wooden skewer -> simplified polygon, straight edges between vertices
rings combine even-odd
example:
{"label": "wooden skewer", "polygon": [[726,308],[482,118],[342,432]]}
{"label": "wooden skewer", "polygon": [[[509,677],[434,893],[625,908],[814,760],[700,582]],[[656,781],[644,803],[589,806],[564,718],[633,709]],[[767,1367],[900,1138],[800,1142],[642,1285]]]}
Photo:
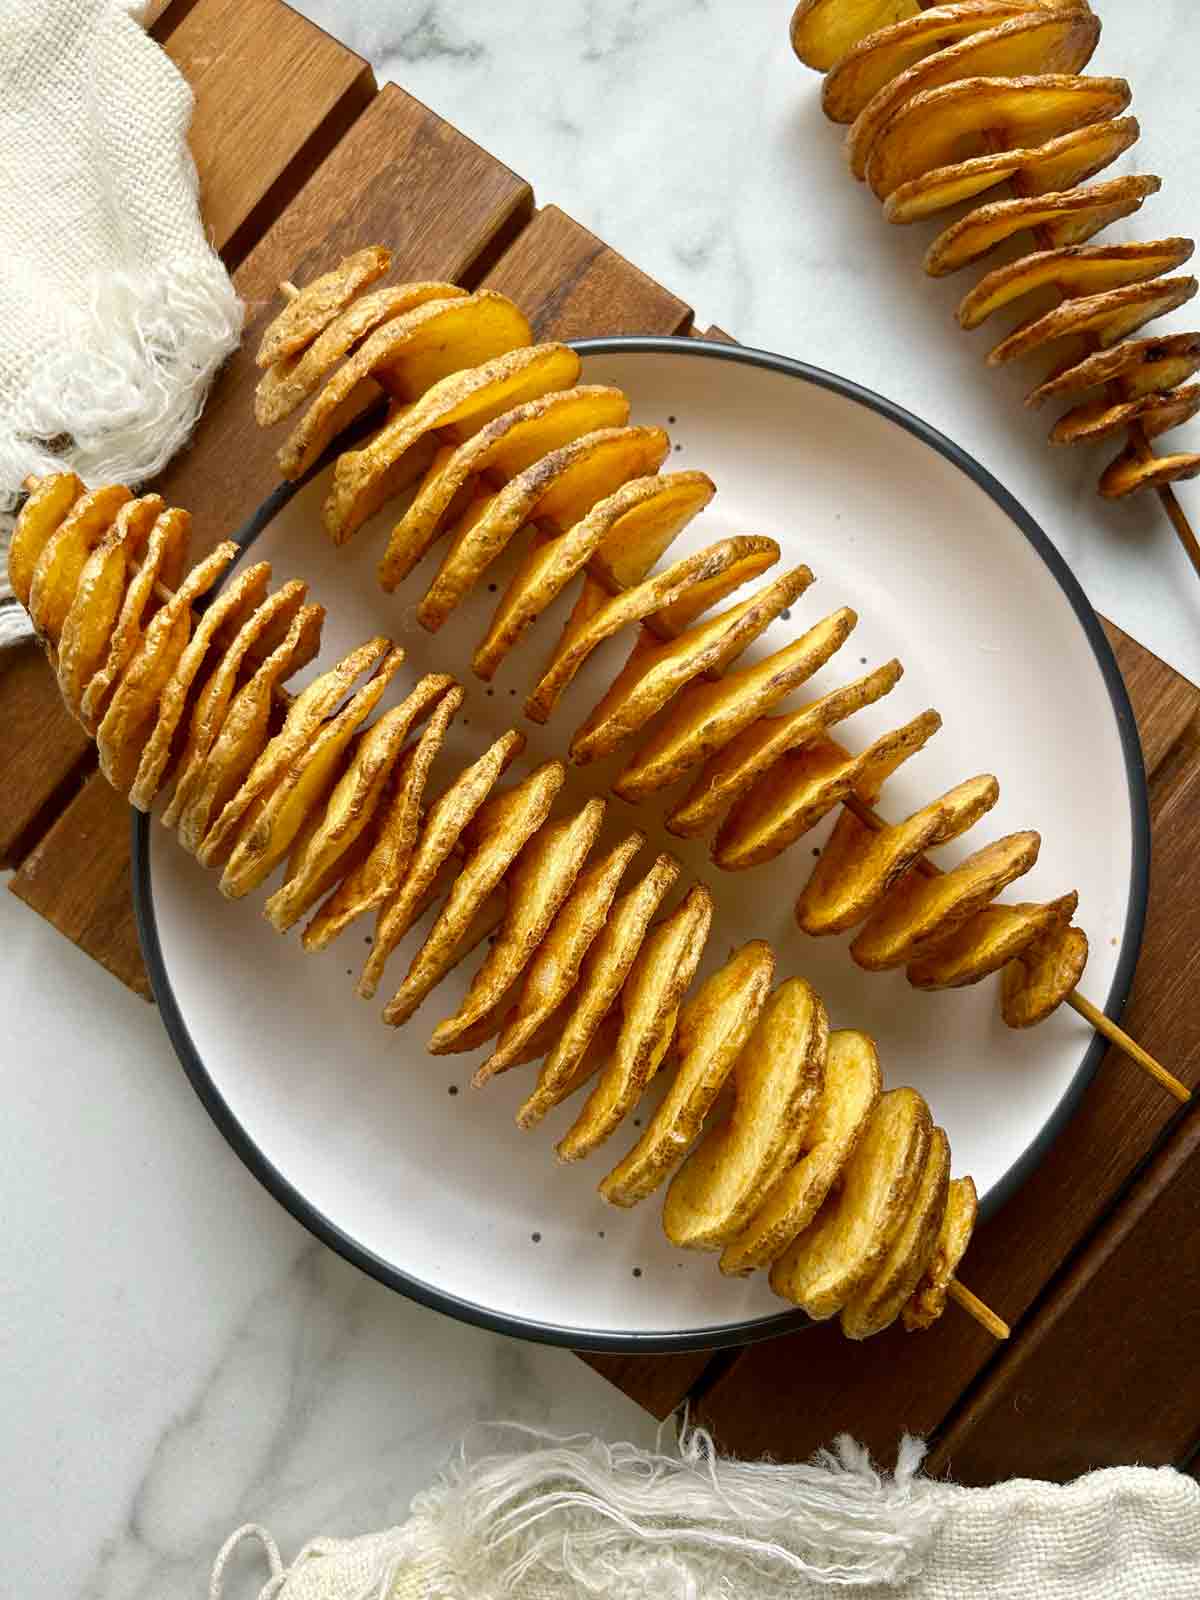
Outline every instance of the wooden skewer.
{"label": "wooden skewer", "polygon": [[948,1294],[955,1302],[998,1340],[1007,1340],[1010,1336],[1012,1328],[1005,1322],[971,1291],[959,1282],[957,1278],[952,1278],[948,1286]]}

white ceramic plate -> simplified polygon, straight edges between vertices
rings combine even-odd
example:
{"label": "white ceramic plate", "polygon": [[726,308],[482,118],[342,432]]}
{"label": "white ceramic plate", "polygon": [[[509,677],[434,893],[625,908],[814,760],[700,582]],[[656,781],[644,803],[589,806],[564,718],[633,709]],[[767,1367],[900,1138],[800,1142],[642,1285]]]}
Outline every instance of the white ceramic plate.
{"label": "white ceramic plate", "polygon": [[[1137,733],[1118,673],[1094,614],[1049,542],[1005,491],[959,449],[905,412],[834,377],[764,353],[684,339],[587,342],[584,380],[617,383],[632,397],[635,421],[666,423],[676,443],[669,467],[703,467],[718,484],[716,500],[672,548],[671,556],[729,533],[771,534],[819,580],[761,645],[770,650],[835,607],[851,603],[861,618],[847,645],[802,693],[821,692],[896,654],[906,666],[899,688],[839,732],[853,748],[931,705],[943,714],[943,731],[889,782],[882,809],[896,819],[973,773],[996,772],[1003,796],[984,824],[939,854],[945,865],[1002,832],[1036,825],[1044,837],[1040,863],[1019,885],[1019,898],[1051,897],[1076,886],[1092,947],[1085,992],[1117,1014],[1132,976],[1144,912],[1148,830]],[[422,1047],[436,1020],[456,1009],[466,978],[453,974],[404,1030],[391,1031],[351,991],[371,927],[357,925],[324,955],[309,958],[262,919],[262,895],[231,905],[164,829],[140,820],[135,828],[138,903],[147,960],[170,1035],[203,1100],[241,1156],[290,1210],[336,1249],[394,1287],[459,1316],[514,1333],[590,1348],[689,1348],[740,1342],[797,1324],[762,1281],[723,1280],[712,1258],[673,1251],[662,1236],[655,1201],[629,1213],[605,1208],[594,1187],[636,1130],[581,1165],[557,1167],[552,1143],[576,1113],[571,1103],[537,1132],[519,1134],[512,1119],[532,1067],[471,1091],[474,1056],[431,1058]],[[1099,1056],[1090,1030],[1067,1008],[1032,1033],[1013,1033],[999,1020],[995,980],[964,991],[922,995],[899,973],[869,977],[850,963],[844,938],[815,942],[797,931],[790,910],[828,823],[775,862],[736,876],[716,872],[701,842],[682,847],[661,828],[662,804],[638,810],[653,849],[672,848],[715,889],[718,908],[705,969],[750,935],[774,942],[781,974],[802,973],[819,988],[835,1025],[862,1027],[877,1038],[887,1083],[918,1086],[949,1133],[957,1172],[972,1172],[991,1210],[1027,1175],[1069,1114]],[[485,587],[433,638],[412,621],[433,560],[395,597],[380,592],[373,573],[395,508],[335,551],[319,527],[326,473],[298,493],[255,539],[253,556],[272,560],[277,580],[302,574],[329,611],[320,666],[375,631],[404,642],[414,674],[437,667],[462,675],[469,697],[441,770],[448,775],[513,721],[565,610],[558,606],[487,690],[469,675],[469,657],[496,600]],[[546,730],[527,724],[529,764],[564,751],[569,735],[629,647],[616,641],[575,685]],[[594,793],[611,767],[571,772],[564,798]],[[611,834],[634,821],[623,801],[610,802]],[[415,942],[410,936],[388,969],[398,983]]]}

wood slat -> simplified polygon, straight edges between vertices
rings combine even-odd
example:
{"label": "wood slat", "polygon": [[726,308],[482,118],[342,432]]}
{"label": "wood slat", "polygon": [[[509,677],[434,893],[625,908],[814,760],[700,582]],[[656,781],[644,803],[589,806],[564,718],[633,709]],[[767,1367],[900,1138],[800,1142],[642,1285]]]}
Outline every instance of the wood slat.
{"label": "wood slat", "polygon": [[63,704],[57,685],[40,647],[33,640],[0,654],[0,774],[0,868],[14,867],[37,837],[42,819],[48,819],[76,777],[80,765],[92,757],[91,741]]}
{"label": "wood slat", "polygon": [[1200,689],[1112,622],[1100,618],[1119,665],[1133,709],[1142,746],[1143,759],[1147,774],[1153,777],[1169,752],[1200,712]]}
{"label": "wood slat", "polygon": [[577,1352],[583,1361],[615,1385],[629,1398],[659,1420],[668,1417],[697,1386],[713,1359],[711,1352],[700,1351],[673,1355],[617,1355]]}

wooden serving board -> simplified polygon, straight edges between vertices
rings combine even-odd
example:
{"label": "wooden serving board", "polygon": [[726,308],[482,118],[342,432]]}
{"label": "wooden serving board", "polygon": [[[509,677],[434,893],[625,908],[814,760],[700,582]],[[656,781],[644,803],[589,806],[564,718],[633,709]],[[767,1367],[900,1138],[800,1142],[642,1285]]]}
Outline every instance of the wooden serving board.
{"label": "wooden serving board", "polygon": [[[685,1398],[727,1451],[798,1459],[846,1429],[889,1459],[903,1429],[932,1437],[934,1466],[971,1483],[1015,1473],[1063,1478],[1108,1461],[1183,1462],[1200,1442],[1200,1243],[1192,1223],[1200,1197],[1200,1119],[1175,1104],[1124,1059],[1111,1051],[1071,1125],[1024,1189],[978,1234],[970,1255],[970,1284],[1016,1326],[1013,1341],[1000,1348],[954,1308],[924,1338],[893,1331],[859,1347],[828,1326],[731,1354],[587,1359],[660,1417]],[[369,65],[276,0],[177,0],[155,8],[154,34],[191,80],[197,97],[192,137],[207,224],[248,306],[247,338],[218,381],[195,439],[155,487],[192,511],[198,552],[238,525],[276,485],[272,443],[251,424],[252,354],[281,277],[303,280],[350,249],[379,240],[393,247],[396,277],[439,277],[504,290],[525,308],[541,337],[691,332],[692,310],[551,204],[538,210],[524,181],[394,84],[377,91]],[[67,714],[35,646],[0,656],[0,864],[14,868],[10,888],[122,981],[149,996],[130,905],[128,809],[97,775],[90,746]],[[1125,1019],[1128,1029],[1190,1085],[1200,1080],[1200,915],[1195,864],[1200,847],[1200,691],[1114,626],[1107,625],[1136,712],[1151,789],[1154,859],[1145,945]]]}

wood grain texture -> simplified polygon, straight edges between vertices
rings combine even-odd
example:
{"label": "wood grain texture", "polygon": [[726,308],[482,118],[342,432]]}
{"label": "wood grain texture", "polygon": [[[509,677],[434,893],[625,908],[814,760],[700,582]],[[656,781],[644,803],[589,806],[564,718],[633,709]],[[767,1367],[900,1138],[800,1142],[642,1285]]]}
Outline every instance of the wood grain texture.
{"label": "wood grain texture", "polygon": [[615,1385],[629,1398],[659,1420],[668,1417],[696,1387],[713,1359],[711,1353],[702,1351],[669,1355],[619,1355],[577,1352],[584,1362]]}
{"label": "wood grain texture", "polygon": [[0,654],[0,818],[0,868],[16,867],[28,846],[35,842],[41,820],[51,821],[49,814],[81,763],[90,757],[92,742],[63,704],[55,678],[40,648],[33,640]]}
{"label": "wood grain texture", "polygon": [[968,1485],[1028,1474],[1063,1481],[1096,1467],[1137,1461],[1146,1465],[1168,1465],[1187,1459],[1200,1438],[1200,1231],[1200,1114],[1182,1112],[1177,1127],[1118,1208],[1066,1270],[1011,1351],[1004,1351],[989,1375],[931,1452],[927,1469]]}

